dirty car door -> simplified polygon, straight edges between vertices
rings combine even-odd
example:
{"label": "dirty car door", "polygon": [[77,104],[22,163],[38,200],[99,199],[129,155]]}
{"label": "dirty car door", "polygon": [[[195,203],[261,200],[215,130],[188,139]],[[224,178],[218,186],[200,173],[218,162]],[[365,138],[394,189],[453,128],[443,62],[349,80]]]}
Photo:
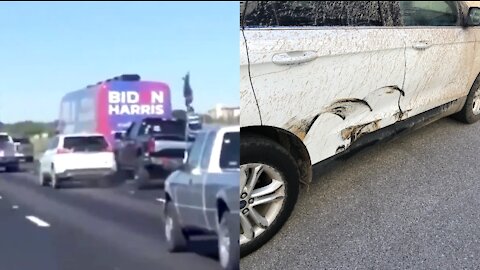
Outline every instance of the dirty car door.
{"label": "dirty car door", "polygon": [[473,64],[475,34],[467,28],[461,27],[461,11],[457,1],[401,1],[398,5],[401,17],[399,29],[405,30],[406,42],[406,63],[407,69],[404,89],[405,95],[401,102],[401,106],[407,114],[403,117],[409,117],[436,107],[467,95],[472,83],[470,69]]}
{"label": "dirty car door", "polygon": [[282,127],[299,137],[305,144],[311,156],[312,163],[316,163],[344,150],[361,135],[391,124],[397,120],[399,109],[399,99],[402,92],[405,68],[404,33],[390,26],[398,19],[398,14],[392,14],[391,4],[383,1],[286,1],[250,2],[249,0],[244,18],[246,45],[247,43],[252,83],[260,110],[263,125]]}

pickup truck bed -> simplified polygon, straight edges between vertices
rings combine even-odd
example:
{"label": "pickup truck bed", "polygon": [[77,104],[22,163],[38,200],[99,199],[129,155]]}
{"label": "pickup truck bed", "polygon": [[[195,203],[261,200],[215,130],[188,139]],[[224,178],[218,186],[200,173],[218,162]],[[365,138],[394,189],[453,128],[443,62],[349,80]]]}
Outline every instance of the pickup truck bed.
{"label": "pickup truck bed", "polygon": [[190,144],[186,137],[186,122],[182,120],[155,118],[146,118],[140,121],[134,122],[125,135],[117,145],[116,156],[120,170],[132,173],[138,188],[142,188],[153,178],[161,180],[170,172],[175,170],[182,165],[185,153]]}

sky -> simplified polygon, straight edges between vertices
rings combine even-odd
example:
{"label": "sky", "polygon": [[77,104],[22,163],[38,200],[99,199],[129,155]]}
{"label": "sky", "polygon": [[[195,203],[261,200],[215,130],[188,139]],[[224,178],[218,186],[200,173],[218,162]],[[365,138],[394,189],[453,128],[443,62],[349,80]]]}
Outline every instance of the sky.
{"label": "sky", "polygon": [[52,121],[58,118],[61,97],[67,93],[83,88],[87,85],[123,74],[138,74],[145,80],[166,82],[171,88],[173,108],[184,109],[183,86],[183,76],[190,71],[190,81],[194,96],[193,106],[197,112],[206,112],[218,103],[230,106],[239,106],[239,37],[238,26],[239,2],[136,2],[0,2],[0,122],[9,123],[26,120],[37,121]]}

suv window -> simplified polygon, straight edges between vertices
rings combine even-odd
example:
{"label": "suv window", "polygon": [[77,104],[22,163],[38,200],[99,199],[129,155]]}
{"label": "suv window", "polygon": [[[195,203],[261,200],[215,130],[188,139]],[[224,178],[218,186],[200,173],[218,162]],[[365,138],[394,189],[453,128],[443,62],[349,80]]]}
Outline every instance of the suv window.
{"label": "suv window", "polygon": [[453,26],[457,25],[458,13],[456,5],[454,1],[400,1],[400,12],[405,26]]}
{"label": "suv window", "polygon": [[198,166],[202,156],[202,151],[206,136],[206,133],[202,132],[197,137],[194,143],[189,152],[187,164],[188,164],[190,168],[194,168]]}
{"label": "suv window", "polygon": [[246,27],[265,27],[310,26],[391,26],[399,23],[399,13],[395,14],[391,11],[396,9],[391,5],[398,5],[398,1],[393,2],[383,1],[249,1],[241,6],[245,9],[245,17],[240,19],[242,23],[243,19]]}
{"label": "suv window", "polygon": [[108,144],[103,136],[80,136],[76,137],[64,137],[63,148],[71,150],[74,152],[90,152],[103,151],[108,149]]}
{"label": "suv window", "polygon": [[222,148],[220,156],[220,168],[225,169],[234,169],[239,168],[240,164],[240,132],[232,132],[230,133],[225,133],[222,143]]}

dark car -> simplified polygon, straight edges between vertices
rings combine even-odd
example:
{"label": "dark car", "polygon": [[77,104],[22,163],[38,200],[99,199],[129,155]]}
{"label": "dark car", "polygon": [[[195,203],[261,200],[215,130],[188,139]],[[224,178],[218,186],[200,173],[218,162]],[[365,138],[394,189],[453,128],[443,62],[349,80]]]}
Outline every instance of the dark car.
{"label": "dark car", "polygon": [[129,172],[133,175],[138,188],[143,188],[147,186],[150,179],[160,178],[182,166],[185,153],[190,144],[186,135],[186,121],[178,119],[150,118],[146,118],[139,121],[133,122],[119,142],[116,143],[116,158],[119,170]]}
{"label": "dark car", "polygon": [[166,200],[165,207],[165,232],[169,250],[173,252],[185,250],[190,236],[197,234],[216,235],[218,239],[219,257],[220,263],[224,269],[239,269],[239,243],[240,227],[239,206],[240,152],[240,130],[238,126],[207,130],[199,132],[197,137],[189,152],[187,160],[181,169],[171,174],[167,179],[165,185]]}
{"label": "dark car", "polygon": [[16,154],[19,159],[20,160],[28,162],[33,162],[34,156],[34,147],[30,140],[27,138],[13,138],[13,139],[15,146]]}

